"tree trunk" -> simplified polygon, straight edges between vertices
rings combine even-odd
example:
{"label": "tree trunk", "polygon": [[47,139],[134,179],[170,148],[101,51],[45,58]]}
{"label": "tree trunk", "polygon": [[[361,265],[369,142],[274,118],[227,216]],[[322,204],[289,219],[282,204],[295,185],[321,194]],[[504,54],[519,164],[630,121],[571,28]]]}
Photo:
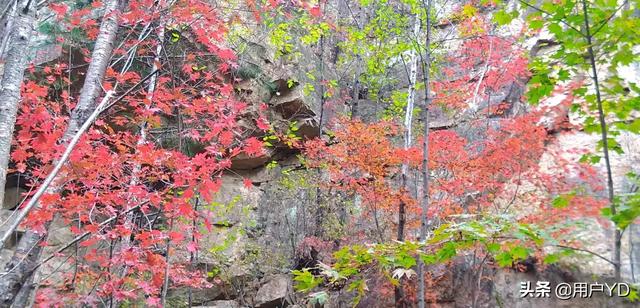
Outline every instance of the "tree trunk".
{"label": "tree trunk", "polygon": [[[115,39],[118,27],[118,0],[108,0],[105,4],[105,12],[89,65],[85,81],[79,96],[78,102],[71,115],[69,123],[61,142],[65,144],[69,143],[80,130],[81,126],[86,122],[98,106],[97,99],[101,93],[101,84],[113,50],[113,43]],[[42,251],[42,246],[38,245],[44,236],[28,230],[22,237],[12,258],[5,267],[6,274],[0,282],[0,306],[10,306],[21,288],[29,288],[32,286],[24,284],[30,277]],[[60,185],[54,181],[46,191],[53,193],[60,190]],[[40,206],[36,205],[35,210]]]}
{"label": "tree trunk", "polygon": [[354,83],[352,91],[351,114],[350,116],[351,120],[355,120],[359,118],[358,109],[358,105],[360,97],[359,80],[361,72],[360,60],[358,55],[356,62],[357,64],[356,71],[354,75]]}
{"label": "tree trunk", "polygon": [[[423,76],[425,92],[423,111],[423,123],[424,127],[423,148],[422,174],[423,180],[423,196],[421,202],[421,223],[419,241],[423,243],[426,239],[428,225],[427,214],[429,207],[429,170],[428,165],[429,143],[429,129],[430,81],[431,51],[430,47],[431,41],[431,8],[432,4],[431,0],[423,0],[426,16],[426,29],[425,56],[423,60]],[[418,308],[425,308],[425,265],[421,258],[418,258],[417,270],[418,282]]]}
{"label": "tree trunk", "polygon": [[20,92],[25,70],[28,63],[29,43],[33,26],[35,21],[35,15],[34,4],[31,0],[27,0],[21,3],[21,8],[14,18],[9,17],[8,23],[13,24],[8,41],[9,47],[5,63],[1,86],[0,97],[0,202],[4,202],[4,191],[10,154],[11,142],[13,135],[17,112],[20,99]]}
{"label": "tree trunk", "polygon": [[17,11],[18,4],[17,1],[11,1],[2,5],[0,15],[0,21],[2,29],[2,37],[0,45],[0,59],[5,60],[7,50],[11,36],[12,31]]}
{"label": "tree trunk", "polygon": [[[405,128],[404,135],[404,142],[403,146],[406,151],[411,146],[412,140],[412,129],[415,94],[416,93],[415,88],[417,76],[418,52],[412,50],[411,55],[409,71],[407,72],[409,84],[409,88],[408,93],[404,124]],[[398,218],[397,241],[405,241],[406,213],[406,204],[401,201],[398,206]],[[404,284],[401,276],[395,290],[396,307],[404,307]],[[404,192],[408,192],[408,165],[404,162],[401,167],[401,184]],[[417,14],[415,17],[413,33],[414,37],[419,37],[420,27],[420,18]]]}
{"label": "tree trunk", "polygon": [[[597,70],[595,53],[593,49],[592,37],[590,29],[588,9],[586,0],[582,0],[584,19],[586,34],[586,38],[588,45],[588,55],[592,72],[592,78],[594,82],[599,121],[601,133],[601,140],[603,144],[603,153],[605,162],[606,170],[608,193],[608,197],[610,205],[611,214],[616,215],[616,207],[614,197],[614,188],[609,153],[607,124],[606,122],[601,95]],[[614,271],[616,281],[620,281],[621,277],[620,268],[621,270],[621,232],[614,224],[613,255]]]}

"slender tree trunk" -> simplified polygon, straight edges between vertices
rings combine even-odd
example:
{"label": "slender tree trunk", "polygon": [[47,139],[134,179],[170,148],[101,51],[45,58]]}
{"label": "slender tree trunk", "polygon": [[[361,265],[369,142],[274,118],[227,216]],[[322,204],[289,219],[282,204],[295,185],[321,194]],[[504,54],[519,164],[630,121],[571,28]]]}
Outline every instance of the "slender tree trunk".
{"label": "slender tree trunk", "polygon": [[[155,72],[161,68],[158,65],[163,49],[165,26],[165,22],[160,22],[158,26],[158,38],[159,42],[156,48],[151,72]],[[149,110],[153,102],[158,74],[154,73],[150,78],[147,87],[147,93],[146,97],[149,103],[144,109]],[[147,122],[140,123],[139,130],[140,136],[137,141],[136,146],[144,145],[147,141]],[[132,230],[136,227],[135,222],[136,213],[132,211],[127,214],[125,214],[124,223],[125,228]],[[132,171],[132,178],[128,184],[133,187],[138,184],[141,168],[141,164],[136,164]],[[126,277],[128,270],[128,266],[122,265],[117,267],[114,271],[120,278]],[[131,244],[131,237],[125,237],[120,245],[120,249],[127,249]],[[119,301],[113,298],[110,303],[117,308],[119,305]],[[136,206],[138,202],[137,198],[133,198],[132,206]],[[163,307],[166,295],[163,291],[162,305]],[[141,34],[142,36],[145,31],[143,30]],[[134,50],[131,54],[135,54]],[[125,73],[124,69],[121,73]],[[139,40],[143,39],[141,36]],[[167,254],[168,252],[168,246],[167,247]],[[167,246],[169,243],[167,240]]]}
{"label": "slender tree trunk", "polygon": [[[586,0],[582,0],[585,27],[588,52],[594,85],[596,93],[596,98],[601,135],[601,140],[603,144],[603,153],[605,162],[607,179],[608,195],[610,206],[611,214],[616,215],[616,207],[614,201],[614,188],[609,153],[607,125],[603,108],[597,69],[595,53],[593,49],[592,36],[590,30],[588,8]],[[620,281],[621,277],[620,269],[621,267],[621,232],[614,224],[614,242],[613,261],[616,281]]]}
{"label": "slender tree trunk", "polygon": [[[166,243],[165,254],[166,252],[165,261],[165,266],[164,273],[163,286],[161,296],[161,307],[166,307],[166,301],[168,292],[169,284],[170,279],[169,278],[170,261],[171,247],[171,243],[169,238],[167,238]],[[169,229],[170,233],[173,229],[173,224],[174,220],[172,217],[171,220]]]}
{"label": "slender tree trunk", "polygon": [[[423,196],[421,202],[421,215],[420,213],[421,223],[419,241],[423,243],[426,239],[428,225],[427,214],[429,207],[429,169],[428,165],[429,145],[429,117],[430,95],[430,79],[431,51],[430,47],[431,41],[431,8],[432,4],[431,0],[423,0],[423,4],[425,8],[426,20],[426,30],[425,53],[423,67],[423,76],[425,92],[423,111],[423,123],[424,127],[423,148],[422,175],[423,179]],[[425,308],[425,265],[421,258],[418,258],[417,270],[418,282],[418,308]]]}
{"label": "slender tree trunk", "polygon": [[[71,115],[69,123],[61,142],[67,144],[81,132],[81,126],[86,126],[98,107],[97,99],[102,92],[101,87],[105,72],[110,60],[118,27],[118,0],[107,0],[105,4],[105,12],[87,72],[86,78],[76,106]],[[0,306],[10,306],[19,291],[22,287],[31,287],[24,284],[30,277],[42,251],[42,247],[38,245],[44,236],[28,230],[22,237],[12,258],[7,264],[5,273],[0,282]],[[55,193],[62,187],[54,181],[48,188],[48,192]],[[110,91],[100,105],[104,105],[112,93]],[[38,209],[37,199],[32,207]]]}
{"label": "slender tree trunk", "polygon": [[[362,73],[362,66],[361,59],[360,55],[357,55],[355,60],[356,66],[356,71],[354,75],[354,82],[352,92],[351,112],[350,119],[355,120],[360,118],[359,111],[360,87],[360,77]],[[349,4],[349,0],[344,2],[346,7],[354,22],[358,30],[363,30],[358,20],[362,18],[362,9],[359,9],[358,16],[354,15]]]}
{"label": "slender tree trunk", "polygon": [[6,55],[7,49],[11,35],[19,3],[16,1],[11,1],[1,8],[4,10],[0,13],[0,20],[3,24],[2,33],[3,33],[0,45],[0,59],[4,60]]}
{"label": "slender tree trunk", "polygon": [[30,0],[25,0],[21,5],[16,17],[9,16],[8,25],[12,30],[6,29],[9,34],[8,43],[9,47],[5,63],[1,86],[0,97],[0,204],[4,199],[4,190],[6,182],[6,177],[10,154],[11,142],[13,135],[18,107],[20,99],[20,92],[25,70],[28,63],[29,43],[35,20],[35,4]]}
{"label": "slender tree trunk", "polygon": [[[322,138],[325,113],[325,88],[323,83],[324,81],[324,46],[325,36],[321,34],[319,41],[319,51],[317,55],[319,59],[320,81],[319,91],[320,99],[320,104],[318,130],[318,138]],[[317,237],[322,238],[324,234],[324,222],[328,213],[328,209],[326,205],[323,204],[322,195],[319,185],[316,189],[316,214],[315,223],[316,223],[314,235]],[[322,178],[324,173],[320,170],[318,170],[318,178]],[[324,16],[326,12],[326,8],[327,4],[325,3],[323,10],[322,16]]]}
{"label": "slender tree trunk", "polygon": [[360,86],[359,81],[360,75],[361,73],[360,58],[359,55],[356,59],[356,72],[354,75],[354,83],[352,93],[351,113],[350,117],[352,121],[359,118],[358,110],[359,96],[360,91],[359,86]]}
{"label": "slender tree trunk", "polygon": [[[405,129],[404,134],[404,142],[403,146],[406,151],[411,146],[412,140],[412,127],[415,96],[415,88],[417,76],[418,64],[418,51],[411,51],[410,66],[408,73],[409,88],[408,92],[407,103],[404,122]],[[406,213],[406,204],[401,201],[398,206],[398,218],[397,241],[405,241]],[[401,276],[398,286],[394,289],[397,308],[398,307],[404,307],[404,284]],[[404,192],[408,192],[408,173],[409,169],[407,164],[403,163],[401,167],[401,184]],[[418,14],[415,17],[413,33],[417,38],[419,36],[420,28],[420,18]]]}
{"label": "slender tree trunk", "polygon": [[[417,76],[418,62],[418,55],[416,50],[411,52],[410,66],[408,74],[409,84],[407,103],[404,122],[405,129],[404,136],[404,149],[406,150],[411,146],[412,140],[412,127],[415,95],[416,91],[415,88]],[[406,213],[405,204],[401,202],[399,206],[398,218],[399,222],[397,238],[398,241],[403,241],[405,236]],[[408,192],[408,165],[404,162],[401,167],[401,177],[403,189]],[[420,17],[416,15],[413,32],[416,37],[419,37],[420,27]]]}
{"label": "slender tree trunk", "polygon": [[[325,98],[324,75],[324,46],[325,36],[321,35],[319,39],[319,49],[318,56],[319,60],[320,80],[319,92],[320,98],[320,108],[318,135],[320,137],[322,137],[324,119],[325,115],[324,104],[325,106]],[[325,15],[326,5],[325,3],[322,15],[323,16]]]}

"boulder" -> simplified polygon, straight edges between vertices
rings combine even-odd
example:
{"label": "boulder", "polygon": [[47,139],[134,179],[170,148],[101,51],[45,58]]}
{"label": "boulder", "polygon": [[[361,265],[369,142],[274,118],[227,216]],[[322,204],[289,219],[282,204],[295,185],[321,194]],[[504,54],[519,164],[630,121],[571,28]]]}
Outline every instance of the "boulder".
{"label": "boulder", "polygon": [[266,280],[266,282],[259,289],[255,297],[254,304],[255,307],[264,308],[269,308],[284,307],[288,305],[287,300],[288,295],[292,290],[290,277],[287,275],[281,274],[272,276]]}
{"label": "boulder", "polygon": [[310,139],[315,138],[319,136],[319,126],[318,122],[315,118],[311,117],[310,118],[300,119],[297,124],[298,130],[298,136],[304,139]]}
{"label": "boulder", "polygon": [[19,187],[11,187],[5,189],[4,200],[2,205],[2,209],[5,209],[10,210],[14,209],[21,203],[22,199],[22,194],[26,192],[27,190],[23,188]]}
{"label": "boulder", "polygon": [[13,250],[7,249],[3,249],[1,250],[0,251],[0,266],[4,267],[5,264],[10,260],[13,255]]}
{"label": "boulder", "polygon": [[303,118],[312,117],[316,115],[311,109],[307,102],[305,102],[305,96],[302,89],[299,86],[294,88],[285,90],[284,92],[276,92],[270,103],[275,109],[279,113],[286,119],[298,118],[302,117]]}
{"label": "boulder", "polygon": [[196,306],[196,308],[239,308],[241,307],[239,303],[233,300],[215,300],[217,301],[208,302],[206,305],[202,306]]}
{"label": "boulder", "polygon": [[[192,303],[201,304],[199,303],[215,303],[220,298],[224,298],[224,291],[222,287],[215,285],[213,287],[200,289],[192,289],[191,295]],[[168,292],[167,301],[172,304],[166,305],[171,307],[178,306],[182,307],[186,306],[189,295],[189,292],[187,288],[181,288],[173,289],[169,288]],[[212,306],[215,307],[228,307],[226,306]],[[205,306],[210,307],[210,304],[205,304]],[[236,307],[234,306],[228,306],[231,307]]]}
{"label": "boulder", "polygon": [[264,166],[268,161],[272,160],[272,155],[273,157],[274,151],[270,148],[266,148],[263,155],[255,156],[250,156],[245,153],[241,153],[238,155],[232,158],[232,170],[246,170],[253,169]]}

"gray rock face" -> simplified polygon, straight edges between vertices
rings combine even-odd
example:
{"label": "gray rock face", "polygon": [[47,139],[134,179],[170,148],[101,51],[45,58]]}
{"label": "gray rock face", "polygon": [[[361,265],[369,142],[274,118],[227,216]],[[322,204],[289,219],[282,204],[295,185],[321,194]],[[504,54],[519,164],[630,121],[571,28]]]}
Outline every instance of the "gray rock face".
{"label": "gray rock face", "polygon": [[[203,303],[203,307],[213,307],[222,308],[224,307],[235,308],[235,306],[216,306],[215,302],[228,302],[215,300],[223,297],[223,290],[215,285],[214,287],[205,289],[192,289],[191,296],[193,304],[199,304]],[[173,303],[168,305],[182,306],[186,306],[187,302],[188,294],[188,290],[184,288],[178,289],[169,289],[168,296],[168,303]]]}
{"label": "gray rock face", "polygon": [[[638,307],[623,298],[615,296],[611,297],[595,292],[590,298],[580,298],[562,299],[555,296],[555,288],[559,283],[564,282],[574,287],[574,282],[569,281],[558,272],[552,270],[548,270],[540,273],[526,273],[510,271],[499,271],[492,277],[494,294],[495,294],[494,300],[495,304],[501,303],[503,307],[525,308],[534,307],[547,308],[564,307]],[[522,282],[530,282],[533,289],[539,281],[550,282],[551,290],[549,298],[521,297],[520,292]],[[575,277],[575,283],[594,283],[614,285],[612,281],[594,281],[585,277]]]}
{"label": "gray rock face", "polygon": [[196,306],[196,308],[239,308],[241,307],[239,303],[233,300],[220,300],[216,301],[209,302],[206,306]]}
{"label": "gray rock face", "polygon": [[266,163],[271,160],[271,156],[274,151],[266,150],[264,155],[254,156],[249,156],[244,153],[238,155],[232,159],[232,168],[235,170],[248,170],[257,168],[262,166]]}
{"label": "gray rock face", "polygon": [[255,307],[266,308],[283,307],[288,306],[287,297],[292,290],[289,275],[276,275],[269,278],[265,284],[260,287],[255,297]]}

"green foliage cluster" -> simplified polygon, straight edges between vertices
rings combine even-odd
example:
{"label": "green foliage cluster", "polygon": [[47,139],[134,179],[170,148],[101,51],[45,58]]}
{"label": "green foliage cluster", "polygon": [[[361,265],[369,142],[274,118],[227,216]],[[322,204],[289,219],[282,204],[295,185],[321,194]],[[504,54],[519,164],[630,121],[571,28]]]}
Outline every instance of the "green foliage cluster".
{"label": "green foliage cluster", "polygon": [[362,9],[371,11],[372,16],[363,24],[350,25],[345,28],[347,39],[338,44],[342,54],[339,65],[348,66],[355,62],[357,66],[361,65],[363,70],[359,78],[359,82],[368,89],[369,98],[374,101],[384,101],[389,107],[389,111],[385,113],[385,117],[396,115],[399,107],[398,93],[393,92],[390,97],[384,97],[380,95],[382,90],[386,87],[397,85],[398,81],[393,69],[399,67],[406,67],[409,60],[408,53],[412,51],[420,53],[424,51],[424,45],[412,31],[415,18],[419,18],[423,24],[425,15],[420,1],[400,1],[396,3],[384,1],[361,1]]}
{"label": "green foliage cluster", "polygon": [[[619,3],[614,0],[564,0],[562,1],[543,1],[537,9],[526,17],[531,30],[537,31],[545,28],[552,34],[557,46],[547,55],[537,57],[531,62],[530,68],[533,73],[527,97],[531,103],[537,104],[543,99],[553,94],[558,87],[565,85],[579,77],[593,78],[596,73],[600,83],[599,89],[594,89],[595,85],[587,80],[573,89],[571,94],[576,97],[571,106],[571,111],[584,118],[584,132],[602,134],[596,90],[600,90],[602,112],[606,127],[608,149],[620,155],[625,153],[617,139],[624,130],[634,134],[640,134],[640,118],[633,116],[633,112],[640,112],[640,87],[635,83],[620,77],[622,70],[631,64],[640,60],[640,20],[634,10],[626,9],[631,3]],[[614,214],[611,208],[604,209],[603,214],[608,217],[623,231],[640,213],[639,194],[635,193],[625,197],[615,196],[614,207],[621,210]],[[498,24],[506,24],[519,15],[517,10],[507,12],[503,10],[493,16]],[[601,161],[601,155],[590,153],[582,157],[581,162],[596,164]],[[595,150],[601,152],[604,146],[604,141],[600,139]],[[592,66],[589,48],[593,49],[596,67]],[[567,199],[557,199],[553,206],[561,206]],[[638,1],[631,1],[636,11],[640,4]]]}
{"label": "green foliage cluster", "polygon": [[[324,284],[331,285],[348,284],[348,291],[356,291],[357,295],[353,301],[356,306],[366,290],[367,269],[374,266],[396,286],[404,276],[409,278],[415,274],[412,269],[416,266],[419,257],[427,265],[447,263],[463,252],[479,248],[494,259],[500,267],[510,267],[540,251],[545,247],[554,246],[556,242],[552,235],[535,225],[523,223],[516,223],[512,217],[504,216],[488,216],[483,218],[468,219],[462,216],[463,222],[444,224],[434,230],[429,238],[423,243],[410,241],[367,245],[355,245],[344,247],[333,254],[334,262],[331,266],[322,263],[317,269],[322,274],[314,276],[309,269],[293,271],[296,291],[309,292]],[[572,250],[557,248],[555,253],[548,254],[543,260],[548,264],[557,262],[560,256],[572,254]],[[317,292],[310,295],[312,299],[324,292]]]}
{"label": "green foliage cluster", "polygon": [[617,196],[617,201],[616,214],[614,215],[609,208],[603,209],[603,215],[611,219],[620,229],[624,230],[635,221],[640,215],[640,193],[637,192],[637,188],[640,183],[640,179],[637,174],[630,172],[627,176],[632,184],[632,187],[635,187],[635,191],[630,193]]}
{"label": "green foliage cluster", "polygon": [[276,58],[285,56],[290,60],[299,59],[303,54],[295,48],[298,41],[304,46],[310,46],[318,43],[321,37],[329,33],[330,27],[326,22],[317,22],[304,10],[296,10],[292,15],[294,16],[286,18],[282,7],[277,7],[273,13],[265,19],[264,23],[270,31],[269,39],[272,46],[276,47]]}

